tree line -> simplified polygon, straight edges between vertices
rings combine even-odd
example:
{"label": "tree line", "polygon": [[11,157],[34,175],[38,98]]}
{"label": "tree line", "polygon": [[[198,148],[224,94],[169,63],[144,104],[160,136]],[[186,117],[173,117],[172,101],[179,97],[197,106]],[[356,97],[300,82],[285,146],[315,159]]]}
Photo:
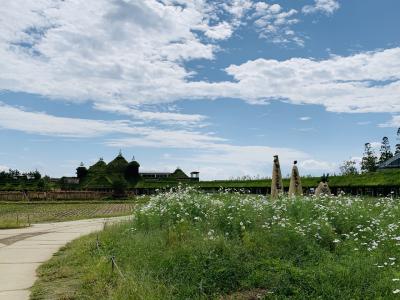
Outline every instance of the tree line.
{"label": "tree line", "polygon": [[9,171],[1,171],[0,174],[0,181],[9,180],[40,180],[42,177],[41,173],[37,170],[23,173],[16,169],[15,170],[11,169],[7,170]]}
{"label": "tree line", "polygon": [[[365,143],[363,156],[361,160],[360,165],[361,173],[375,172],[378,169],[379,165],[383,163],[394,156],[400,153],[400,128],[398,128],[397,133],[397,143],[395,146],[394,152],[392,152],[389,139],[387,136],[383,137],[380,147],[379,156],[376,153],[371,143]],[[354,160],[347,160],[340,166],[340,170],[342,175],[353,175],[358,174],[357,162]]]}

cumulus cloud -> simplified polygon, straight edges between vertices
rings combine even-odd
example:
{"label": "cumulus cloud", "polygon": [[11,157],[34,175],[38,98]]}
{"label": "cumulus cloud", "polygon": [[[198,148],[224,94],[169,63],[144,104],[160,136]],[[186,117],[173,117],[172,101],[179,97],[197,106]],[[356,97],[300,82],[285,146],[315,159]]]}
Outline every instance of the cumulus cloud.
{"label": "cumulus cloud", "polygon": [[[279,34],[282,29],[290,36],[294,33],[287,26],[294,22],[297,12],[283,9],[279,4],[246,1],[210,2],[199,0],[184,1],[124,0],[92,0],[83,2],[42,0],[30,2],[15,0],[8,5],[0,7],[2,17],[0,21],[0,70],[0,89],[9,91],[33,93],[56,99],[72,101],[93,101],[95,108],[153,121],[202,123],[203,116],[151,111],[142,111],[141,106],[178,101],[184,99],[216,99],[221,97],[242,99],[250,103],[263,103],[273,100],[283,100],[296,104],[319,104],[334,112],[400,112],[399,90],[400,86],[400,48],[396,48],[356,54],[347,57],[335,56],[320,61],[309,58],[294,58],[283,61],[267,59],[258,59],[227,67],[224,72],[234,77],[235,81],[213,82],[193,81],[191,72],[185,68],[185,62],[194,59],[213,59],[218,46],[195,32],[220,38],[229,36],[227,27],[234,28],[244,22],[253,22],[262,35],[272,33],[271,39],[285,39],[285,35]],[[221,23],[217,8],[222,8],[233,17],[228,23]]]}
{"label": "cumulus cloud", "polygon": [[232,25],[227,22],[222,22],[214,26],[208,26],[205,30],[204,34],[208,37],[215,40],[223,40],[229,38],[232,34],[233,32]]}
{"label": "cumulus cloud", "polygon": [[283,61],[260,59],[249,61],[241,65],[232,65],[225,70],[236,79],[236,83],[231,84],[231,93],[233,97],[245,99],[250,102],[256,102],[269,101],[273,99],[283,99],[295,104],[317,104],[325,106],[328,111],[339,112],[400,112],[400,47],[378,51],[361,53],[346,57],[340,56],[334,56],[328,59],[318,61],[307,58],[294,58]]}
{"label": "cumulus cloud", "polygon": [[[133,104],[150,103],[173,87],[179,88],[191,74],[183,67],[182,62],[193,59],[213,59],[216,45],[201,41],[193,31],[202,27],[209,8],[205,1],[185,1],[184,8],[174,5],[153,0],[128,1],[120,0],[107,1],[101,0],[80,2],[43,0],[30,2],[16,0],[0,7],[0,27],[0,67],[2,74],[0,81],[0,89],[33,93],[49,97],[79,101],[91,100],[99,102],[117,101],[123,104]],[[153,92],[159,96],[152,97]]]}
{"label": "cumulus cloud", "polygon": [[287,11],[283,11],[282,7],[278,4],[273,4],[271,5],[264,2],[257,2],[254,6],[254,12],[252,16],[255,20],[254,23],[259,33],[261,38],[271,39],[272,42],[277,43],[284,43],[295,42],[300,46],[304,46],[304,41],[296,35],[294,31],[290,27],[300,21],[295,17],[298,11],[294,9],[291,9]]}
{"label": "cumulus cloud", "polygon": [[337,0],[314,0],[314,4],[312,5],[307,5],[303,7],[302,12],[306,14],[319,13],[317,12],[323,13],[328,15],[332,14],[341,7]]}

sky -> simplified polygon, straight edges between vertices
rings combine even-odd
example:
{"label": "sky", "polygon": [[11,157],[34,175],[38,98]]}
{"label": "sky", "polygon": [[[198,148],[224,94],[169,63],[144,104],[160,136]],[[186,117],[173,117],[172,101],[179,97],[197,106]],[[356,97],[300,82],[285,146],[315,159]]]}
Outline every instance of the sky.
{"label": "sky", "polygon": [[100,158],[110,161],[121,151],[128,160],[135,158],[141,165],[141,171],[172,171],[179,166],[186,172],[199,171],[202,180],[235,178],[245,176],[266,177],[271,175],[273,155],[279,154],[283,175],[289,174],[293,160],[298,160],[301,174],[320,175],[324,173],[336,173],[344,160],[361,158],[365,142],[370,142],[378,149],[382,136],[388,136],[394,149],[397,129],[400,125],[400,25],[400,0],[279,0],[274,1],[246,0],[209,1],[205,0],[3,0],[0,10],[0,169],[37,170],[52,177],[74,175],[76,167],[82,162],[88,167]]}

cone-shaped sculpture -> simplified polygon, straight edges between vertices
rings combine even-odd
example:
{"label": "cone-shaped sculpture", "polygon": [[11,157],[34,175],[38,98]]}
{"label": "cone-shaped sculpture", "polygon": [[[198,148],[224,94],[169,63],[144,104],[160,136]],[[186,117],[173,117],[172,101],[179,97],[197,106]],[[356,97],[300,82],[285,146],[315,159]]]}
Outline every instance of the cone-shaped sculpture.
{"label": "cone-shaped sculpture", "polygon": [[328,183],[329,173],[326,177],[325,174],[324,174],[321,179],[321,181],[316,189],[315,194],[316,196],[329,195],[330,197],[331,193],[330,188],[329,189]]}
{"label": "cone-shaped sculpture", "polygon": [[301,183],[301,180],[297,166],[297,161],[294,161],[294,164],[292,170],[290,182],[289,191],[289,196],[299,196],[303,195],[303,191]]}
{"label": "cone-shaped sculpture", "polygon": [[271,192],[271,197],[272,199],[276,199],[277,197],[283,193],[283,185],[281,171],[279,161],[279,159],[277,155],[274,156],[273,167],[272,177]]}

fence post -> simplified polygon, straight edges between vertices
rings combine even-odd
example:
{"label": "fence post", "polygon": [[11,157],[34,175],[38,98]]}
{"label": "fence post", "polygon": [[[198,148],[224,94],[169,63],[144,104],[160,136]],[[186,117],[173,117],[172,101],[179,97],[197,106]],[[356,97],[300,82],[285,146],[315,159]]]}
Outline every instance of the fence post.
{"label": "fence post", "polygon": [[96,242],[96,246],[98,251],[100,251],[100,246],[99,237],[97,233]]}
{"label": "fence post", "polygon": [[112,269],[112,273],[114,273],[114,260],[115,256],[111,256],[111,263]]}

